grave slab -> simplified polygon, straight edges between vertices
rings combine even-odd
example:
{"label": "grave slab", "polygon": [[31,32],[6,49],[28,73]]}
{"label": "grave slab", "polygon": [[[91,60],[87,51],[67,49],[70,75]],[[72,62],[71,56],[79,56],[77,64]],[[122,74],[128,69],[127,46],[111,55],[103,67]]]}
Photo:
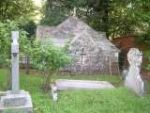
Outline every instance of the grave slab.
{"label": "grave slab", "polygon": [[114,86],[110,83],[106,81],[97,81],[83,80],[72,80],[62,79],[58,79],[60,80],[56,80],[55,82],[57,89],[57,90],[61,90],[74,89],[107,89],[114,88]]}
{"label": "grave slab", "polygon": [[57,80],[56,80],[54,84],[50,84],[51,88],[51,93],[53,101],[57,101],[58,99],[58,92],[56,91],[61,90],[69,90],[84,89],[92,90],[95,89],[100,89],[98,90],[103,89],[111,89],[115,88],[112,84],[106,81],[98,81],[82,80],[73,80],[63,79],[59,79]]}

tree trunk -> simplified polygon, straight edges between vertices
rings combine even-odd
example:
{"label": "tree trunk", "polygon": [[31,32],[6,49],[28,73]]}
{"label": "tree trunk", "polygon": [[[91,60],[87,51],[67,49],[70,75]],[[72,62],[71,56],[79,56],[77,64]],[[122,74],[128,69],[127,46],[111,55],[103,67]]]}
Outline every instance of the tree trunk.
{"label": "tree trunk", "polygon": [[43,88],[44,92],[48,92],[48,91],[50,88],[51,77],[54,73],[54,71],[47,71],[49,72],[45,72],[45,75],[43,83]]}

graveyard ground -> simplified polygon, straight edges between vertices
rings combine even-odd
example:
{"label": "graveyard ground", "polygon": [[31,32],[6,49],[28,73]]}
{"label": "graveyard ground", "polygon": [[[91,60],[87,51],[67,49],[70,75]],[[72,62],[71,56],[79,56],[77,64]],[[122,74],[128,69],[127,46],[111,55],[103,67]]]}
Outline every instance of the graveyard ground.
{"label": "graveyard ground", "polygon": [[[53,79],[60,78],[65,78],[69,79],[71,78],[75,79],[79,79],[105,80],[109,81],[117,87],[116,89],[106,90],[94,90],[90,91],[88,90],[80,91],[82,90],[70,91],[63,91],[59,92],[59,97],[58,102],[53,102],[51,99],[49,94],[45,94],[41,89],[41,86],[42,78],[40,75],[33,73],[30,75],[26,75],[22,70],[21,73],[21,81],[20,79],[21,85],[21,89],[25,89],[31,93],[34,107],[34,113],[150,113],[149,107],[150,105],[150,92],[148,91],[146,96],[142,97],[138,97],[134,94],[122,86],[122,81],[120,77],[114,76],[102,76],[98,75],[90,76],[61,76],[53,77]],[[5,90],[6,88],[7,75],[7,70],[1,69],[0,70],[0,91]],[[150,89],[150,81],[145,84],[147,85],[147,89]]]}

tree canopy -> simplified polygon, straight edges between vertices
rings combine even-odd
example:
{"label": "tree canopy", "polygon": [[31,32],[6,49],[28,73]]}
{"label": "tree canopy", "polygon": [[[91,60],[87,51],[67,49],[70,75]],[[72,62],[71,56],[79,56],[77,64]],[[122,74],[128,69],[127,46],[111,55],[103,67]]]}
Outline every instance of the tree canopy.
{"label": "tree canopy", "polygon": [[0,5],[0,21],[6,21],[7,19],[11,20],[15,20],[21,17],[26,18],[32,15],[35,9],[35,7],[32,0],[1,0]]}
{"label": "tree canopy", "polygon": [[1,52],[0,57],[0,65],[7,64],[9,64],[9,61],[11,57],[10,55],[11,55],[10,49],[11,51],[11,31],[17,31],[15,30],[19,31],[20,39],[19,37],[20,45],[20,50],[23,52],[25,52],[26,47],[27,48],[29,47],[27,47],[29,43],[27,39],[27,32],[26,32],[23,30],[19,29],[17,24],[13,21],[8,21],[4,23],[0,22],[0,54]]}
{"label": "tree canopy", "polygon": [[148,0],[137,0],[133,1],[129,0],[124,1],[120,0],[47,0],[43,8],[43,18],[41,22],[42,24],[53,25],[51,26],[56,25],[63,21],[63,20],[69,16],[73,15],[74,9],[75,7],[76,9],[76,16],[82,19],[86,22],[92,27],[96,30],[106,32],[107,36],[116,37],[123,35],[133,34],[138,33],[148,33],[150,28],[149,26],[150,22],[150,6],[149,8],[150,1]]}

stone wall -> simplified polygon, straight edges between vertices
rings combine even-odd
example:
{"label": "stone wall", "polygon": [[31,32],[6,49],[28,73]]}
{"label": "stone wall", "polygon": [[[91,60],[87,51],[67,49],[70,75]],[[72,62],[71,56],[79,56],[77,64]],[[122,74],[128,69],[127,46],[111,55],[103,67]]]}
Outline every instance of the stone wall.
{"label": "stone wall", "polygon": [[74,73],[94,73],[111,74],[119,74],[118,57],[118,52],[114,51],[102,50],[103,49],[96,44],[92,39],[86,36],[84,37],[79,37],[75,40],[71,42],[69,50],[71,57],[72,55],[73,61],[72,59],[72,64],[67,67],[68,71],[70,71]]}

